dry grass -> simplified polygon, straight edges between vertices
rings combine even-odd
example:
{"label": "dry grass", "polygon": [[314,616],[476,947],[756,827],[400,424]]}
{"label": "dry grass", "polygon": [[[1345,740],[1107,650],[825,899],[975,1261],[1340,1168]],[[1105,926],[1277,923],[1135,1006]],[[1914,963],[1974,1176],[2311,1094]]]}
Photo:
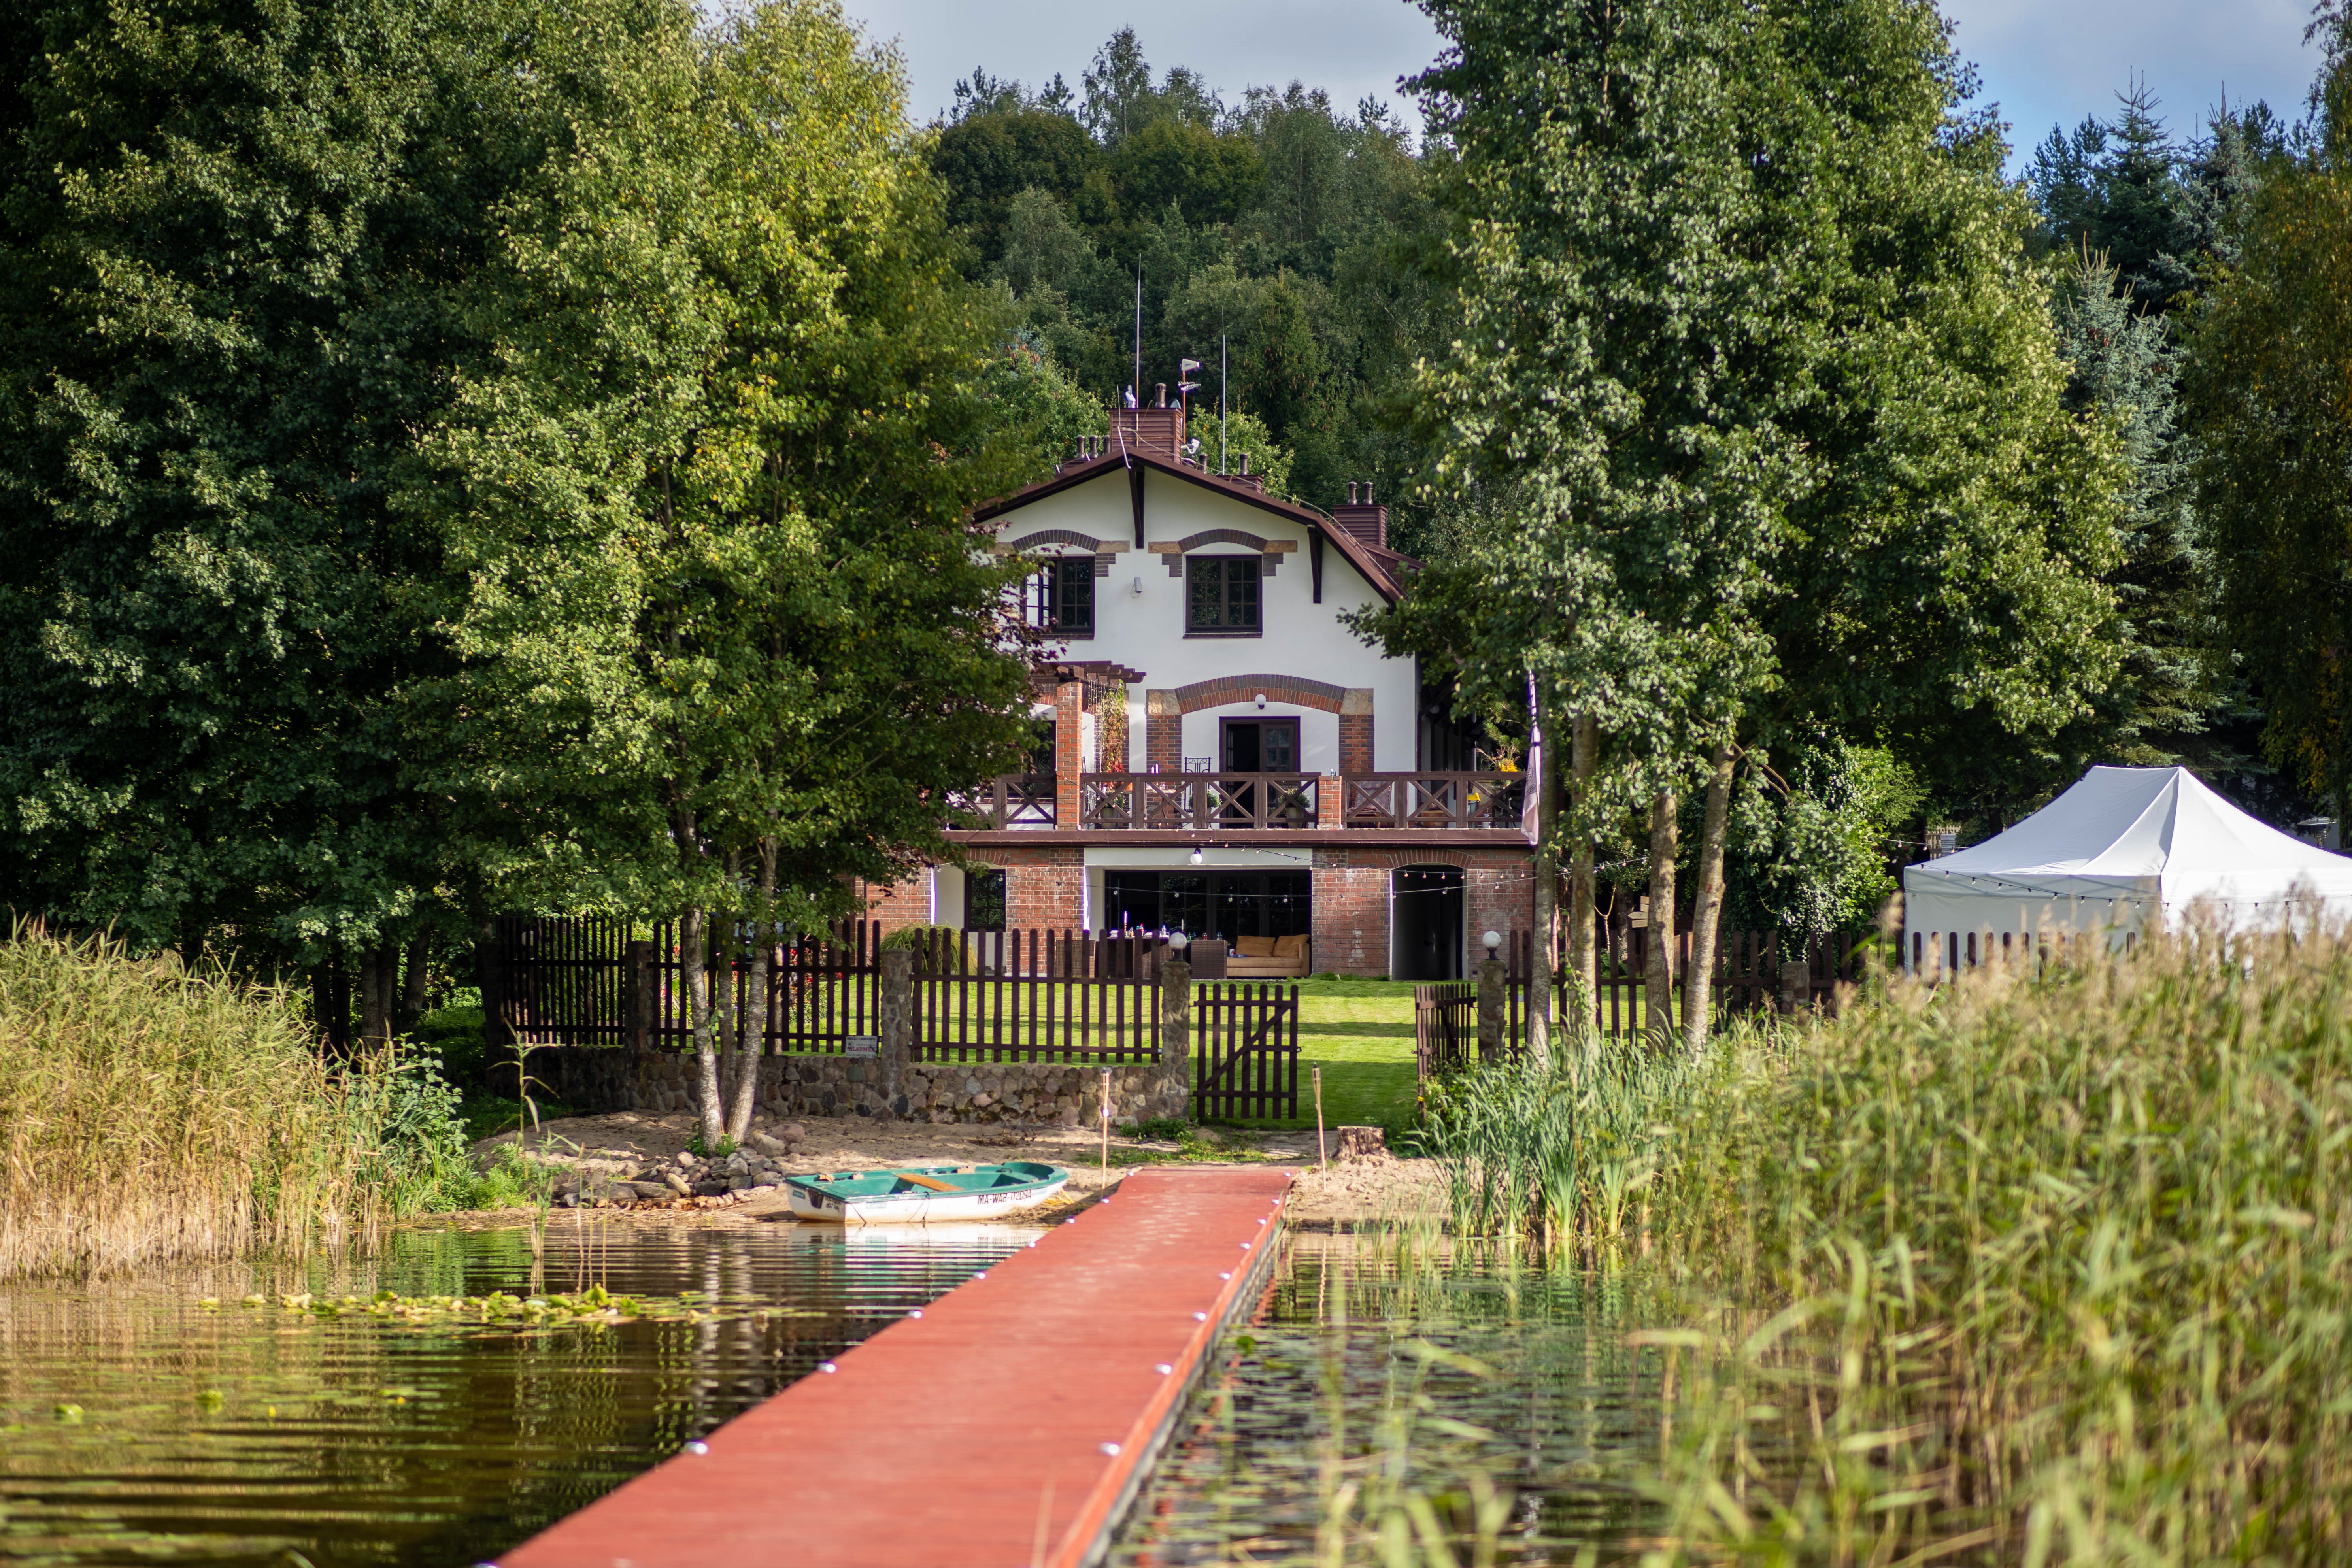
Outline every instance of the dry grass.
{"label": "dry grass", "polygon": [[0,1278],[94,1271],[142,1263],[338,1244],[373,1224],[379,1201],[369,1183],[383,1093],[366,1073],[333,1076],[310,1044],[310,1032],[289,996],[213,974],[184,974],[173,962],[137,963],[103,940],[63,941],[33,925],[19,925],[0,951]]}

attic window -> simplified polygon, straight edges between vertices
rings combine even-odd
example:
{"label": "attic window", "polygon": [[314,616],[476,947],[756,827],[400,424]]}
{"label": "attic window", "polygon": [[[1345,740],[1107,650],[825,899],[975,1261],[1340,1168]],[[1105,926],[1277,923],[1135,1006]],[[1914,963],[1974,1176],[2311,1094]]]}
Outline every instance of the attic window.
{"label": "attic window", "polygon": [[1260,558],[1254,556],[1187,557],[1187,636],[1248,637],[1261,635]]}

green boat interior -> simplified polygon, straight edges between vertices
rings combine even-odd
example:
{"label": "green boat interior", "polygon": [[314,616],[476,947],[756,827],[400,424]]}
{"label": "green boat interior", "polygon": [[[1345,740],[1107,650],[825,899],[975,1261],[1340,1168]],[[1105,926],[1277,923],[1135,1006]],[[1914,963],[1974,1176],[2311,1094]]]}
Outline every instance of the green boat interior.
{"label": "green boat interior", "polygon": [[968,1170],[951,1165],[828,1173],[786,1178],[791,1184],[818,1190],[836,1198],[857,1199],[1005,1190],[1049,1181],[1060,1174],[1056,1167],[1034,1161],[977,1166]]}

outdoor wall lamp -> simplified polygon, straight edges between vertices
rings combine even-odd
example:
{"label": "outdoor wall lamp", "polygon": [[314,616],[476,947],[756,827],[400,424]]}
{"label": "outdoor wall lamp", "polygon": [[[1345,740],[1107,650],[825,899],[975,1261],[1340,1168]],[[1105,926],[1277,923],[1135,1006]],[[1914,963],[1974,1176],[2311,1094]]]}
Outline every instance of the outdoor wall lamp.
{"label": "outdoor wall lamp", "polygon": [[1264,710],[1267,705],[1267,697],[1263,693],[1257,693],[1255,700],[1256,708],[1260,710]]}
{"label": "outdoor wall lamp", "polygon": [[1132,579],[1131,592],[1134,596],[1141,597],[1143,594],[1142,578],[1139,575]]}

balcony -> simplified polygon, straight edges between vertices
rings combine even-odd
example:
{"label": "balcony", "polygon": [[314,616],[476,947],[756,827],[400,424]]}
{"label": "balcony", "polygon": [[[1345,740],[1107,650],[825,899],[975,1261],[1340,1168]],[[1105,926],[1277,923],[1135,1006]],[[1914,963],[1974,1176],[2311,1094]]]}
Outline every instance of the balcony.
{"label": "balcony", "polygon": [[1525,776],[1516,773],[1416,772],[1327,775],[1305,773],[1087,773],[1078,777],[1072,819],[1065,823],[1055,775],[1005,775],[959,802],[962,816],[957,826],[968,831],[1071,830],[1091,833],[1339,830],[1519,832]]}

